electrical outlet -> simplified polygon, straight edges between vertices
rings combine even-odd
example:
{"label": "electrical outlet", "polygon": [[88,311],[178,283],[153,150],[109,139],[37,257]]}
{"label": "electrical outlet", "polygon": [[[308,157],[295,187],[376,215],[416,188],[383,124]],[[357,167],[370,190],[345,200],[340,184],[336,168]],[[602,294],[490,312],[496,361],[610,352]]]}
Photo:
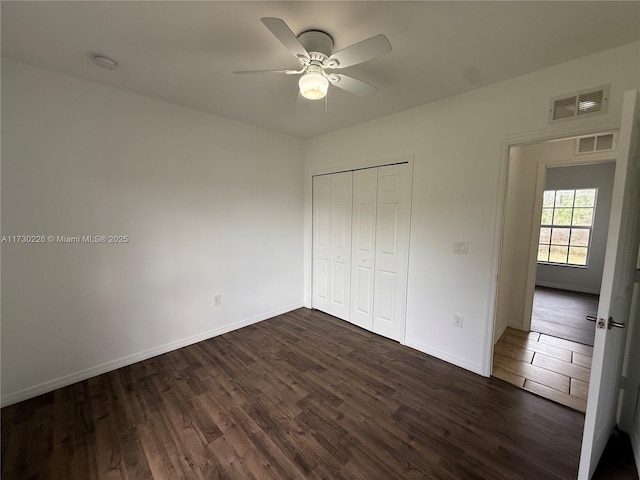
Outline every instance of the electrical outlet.
{"label": "electrical outlet", "polygon": [[221,294],[214,294],[213,297],[213,302],[214,306],[217,306],[221,304]]}
{"label": "electrical outlet", "polygon": [[454,313],[453,318],[453,326],[458,328],[462,328],[463,326],[463,317],[462,315],[458,313]]}

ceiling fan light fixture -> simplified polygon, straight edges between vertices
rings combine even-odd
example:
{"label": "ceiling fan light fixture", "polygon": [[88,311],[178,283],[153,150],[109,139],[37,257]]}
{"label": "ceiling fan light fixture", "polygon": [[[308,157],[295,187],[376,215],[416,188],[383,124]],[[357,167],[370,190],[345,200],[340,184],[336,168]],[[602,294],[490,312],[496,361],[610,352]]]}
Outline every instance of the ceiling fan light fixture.
{"label": "ceiling fan light fixture", "polygon": [[116,61],[106,56],[102,55],[94,55],[93,58],[95,64],[100,67],[109,70],[115,70],[118,65]]}
{"label": "ceiling fan light fixture", "polygon": [[301,95],[308,99],[315,100],[324,98],[326,96],[329,84],[329,80],[320,73],[310,72],[302,76],[299,80],[299,86]]}

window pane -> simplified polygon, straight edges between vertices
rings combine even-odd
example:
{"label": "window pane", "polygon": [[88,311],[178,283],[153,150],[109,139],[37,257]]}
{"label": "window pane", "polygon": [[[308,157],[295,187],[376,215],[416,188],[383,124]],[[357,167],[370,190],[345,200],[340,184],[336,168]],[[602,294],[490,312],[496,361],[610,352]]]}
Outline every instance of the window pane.
{"label": "window pane", "polygon": [[571,220],[572,208],[557,208],[554,210],[553,225],[571,225]]}
{"label": "window pane", "polygon": [[543,197],[543,207],[553,207],[554,205],[555,195],[555,191],[553,190],[548,190],[550,191],[545,191]]}
{"label": "window pane", "polygon": [[571,229],[571,238],[570,245],[575,246],[583,246],[587,247],[589,244],[589,229]]}
{"label": "window pane", "polygon": [[538,262],[545,262],[568,265],[586,266],[590,239],[597,197],[597,189],[579,189],[575,190],[546,190],[543,195],[543,204],[538,249]]}
{"label": "window pane", "polygon": [[551,208],[543,208],[542,213],[541,224],[544,225],[551,225],[552,223],[553,213],[553,209]]}
{"label": "window pane", "polygon": [[542,244],[548,244],[550,243],[551,235],[551,228],[544,227],[540,229],[540,234],[539,243]]}
{"label": "window pane", "polygon": [[569,247],[568,263],[576,265],[587,265],[587,247]]}
{"label": "window pane", "polygon": [[555,207],[573,207],[573,203],[575,190],[556,190]]}
{"label": "window pane", "polygon": [[549,261],[555,263],[567,263],[567,259],[568,247],[556,246],[551,246],[550,249]]}
{"label": "window pane", "polygon": [[584,189],[582,190],[576,190],[575,197],[575,207],[594,207],[595,203],[596,189]]}
{"label": "window pane", "polygon": [[575,208],[573,215],[573,225],[578,226],[591,226],[592,224],[593,212],[593,208]]}
{"label": "window pane", "polygon": [[539,245],[538,250],[538,254],[537,261],[542,262],[548,262],[549,252],[549,246],[547,245]]}
{"label": "window pane", "polygon": [[551,236],[551,243],[557,245],[568,245],[569,243],[570,229],[566,228],[553,228]]}

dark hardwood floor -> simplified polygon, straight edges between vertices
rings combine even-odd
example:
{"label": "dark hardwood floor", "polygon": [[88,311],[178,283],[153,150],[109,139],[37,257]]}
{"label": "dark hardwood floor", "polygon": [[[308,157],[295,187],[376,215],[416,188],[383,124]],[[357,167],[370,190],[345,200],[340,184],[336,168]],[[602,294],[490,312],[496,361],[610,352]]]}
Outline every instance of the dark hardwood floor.
{"label": "dark hardwood floor", "polygon": [[611,435],[592,478],[592,480],[638,480],[639,478],[636,468],[632,446],[628,435],[615,428]]}
{"label": "dark hardwood floor", "polygon": [[596,316],[598,306],[598,295],[589,294],[536,286],[534,296],[530,330],[556,337],[592,346],[595,334],[595,322],[587,321],[585,316],[589,315]]}
{"label": "dark hardwood floor", "polygon": [[162,355],[2,409],[2,479],[265,479],[323,478],[328,479],[570,479],[576,477],[584,415],[529,393],[500,380],[484,378],[318,312],[302,309]]}

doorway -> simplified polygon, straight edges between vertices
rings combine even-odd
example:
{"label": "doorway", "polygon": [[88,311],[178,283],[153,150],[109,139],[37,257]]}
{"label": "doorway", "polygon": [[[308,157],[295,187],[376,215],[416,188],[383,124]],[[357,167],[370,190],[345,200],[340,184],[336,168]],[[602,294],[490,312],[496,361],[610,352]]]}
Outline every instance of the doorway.
{"label": "doorway", "polygon": [[[515,146],[510,149],[503,246],[497,307],[498,311],[493,363],[493,375],[531,392],[581,411],[585,412],[595,329],[595,324],[585,317],[595,317],[603,269],[615,163],[610,159],[614,157],[615,141],[609,144],[610,148],[584,153],[579,151],[585,137],[572,138]],[[603,135],[615,136],[614,131],[589,136],[595,139]]]}

